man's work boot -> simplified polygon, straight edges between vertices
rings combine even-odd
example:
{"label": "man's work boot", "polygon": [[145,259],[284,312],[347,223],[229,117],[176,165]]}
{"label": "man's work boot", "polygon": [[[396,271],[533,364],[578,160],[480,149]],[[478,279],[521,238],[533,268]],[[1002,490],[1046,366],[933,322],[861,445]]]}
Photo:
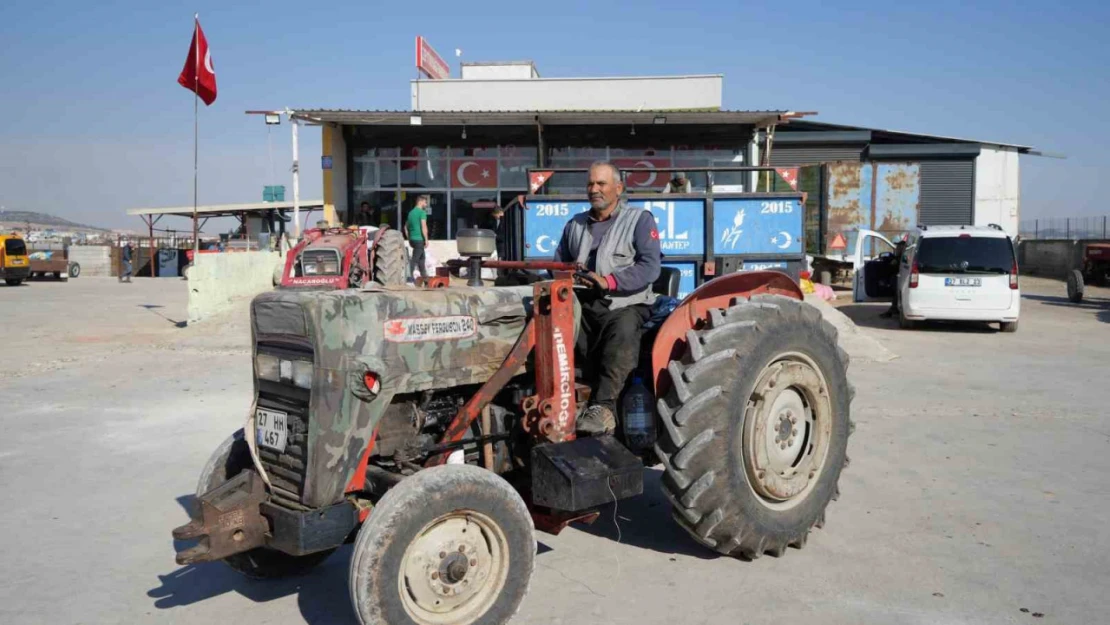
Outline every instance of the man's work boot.
{"label": "man's work boot", "polygon": [[598,436],[604,434],[611,434],[615,433],[616,427],[616,419],[614,413],[608,408],[599,404],[594,404],[589,406],[581,417],[577,419],[576,426],[576,430],[577,434],[585,436]]}

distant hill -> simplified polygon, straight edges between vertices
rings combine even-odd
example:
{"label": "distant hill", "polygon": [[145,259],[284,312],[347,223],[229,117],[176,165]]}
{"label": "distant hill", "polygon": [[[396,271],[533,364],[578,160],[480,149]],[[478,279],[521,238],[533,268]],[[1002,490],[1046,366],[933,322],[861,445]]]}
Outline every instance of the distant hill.
{"label": "distant hill", "polygon": [[0,211],[0,222],[6,229],[13,228],[25,228],[28,223],[35,230],[49,229],[94,232],[108,232],[108,229],[76,223],[63,218],[48,214],[31,211]]}

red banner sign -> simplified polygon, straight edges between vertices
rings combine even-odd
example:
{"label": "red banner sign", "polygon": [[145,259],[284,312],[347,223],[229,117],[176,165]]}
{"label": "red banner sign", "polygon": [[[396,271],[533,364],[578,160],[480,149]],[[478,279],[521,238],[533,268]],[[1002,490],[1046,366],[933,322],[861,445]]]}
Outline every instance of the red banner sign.
{"label": "red banner sign", "polygon": [[471,159],[467,160],[452,160],[451,165],[452,173],[451,184],[452,188],[496,188],[498,184],[498,171],[496,159]]}
{"label": "red banner sign", "polygon": [[431,79],[446,79],[450,77],[450,67],[427,42],[422,36],[416,36],[416,67],[425,75]]}

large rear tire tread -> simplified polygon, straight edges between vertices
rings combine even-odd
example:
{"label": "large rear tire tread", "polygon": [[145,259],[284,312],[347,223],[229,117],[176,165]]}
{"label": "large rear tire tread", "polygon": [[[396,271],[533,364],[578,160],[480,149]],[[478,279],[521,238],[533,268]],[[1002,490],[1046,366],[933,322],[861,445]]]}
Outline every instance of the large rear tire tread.
{"label": "large rear tire tread", "polygon": [[388,229],[381,236],[377,243],[375,254],[374,266],[372,269],[373,281],[386,286],[404,285],[409,277],[409,255],[403,236],[398,230]]}
{"label": "large rear tire tread", "polygon": [[[663,426],[655,451],[664,468],[663,491],[672,504],[674,519],[698,541],[723,554],[753,559],[768,553],[777,557],[786,553],[786,547],[802,548],[812,528],[824,525],[826,505],[837,496],[840,471],[847,465],[846,440],[854,429],[848,410],[856,389],[847,381],[848,354],[837,345],[838,330],[822,317],[820,311],[800,301],[783,296],[767,295],[735,299],[727,310],[712,310],[707,327],[689,332],[685,356],[670,364],[671,389],[657,402]],[[818,365],[828,388],[832,417],[829,447],[817,483],[793,507],[776,511],[765,505],[747,481],[740,444],[748,402],[760,373],[780,354],[801,353]]]}
{"label": "large rear tire tread", "polygon": [[[275,550],[263,547],[232,555],[222,560],[231,568],[252,579],[274,579],[302,575],[321,563],[336,550],[331,549],[316,553],[300,556],[294,556]],[[196,496],[200,496],[253,466],[243,428],[239,429],[224,441],[211,456],[205,466],[198,481]]]}
{"label": "large rear tire tread", "polygon": [[502,478],[487,470],[469,465],[444,465],[423,470],[405,479],[387,492],[374,508],[358,534],[350,564],[349,579],[351,599],[361,625],[396,625],[412,623],[399,591],[403,558],[409,545],[428,525],[444,514],[472,511],[489,518],[501,528],[507,540],[509,567],[504,583],[496,599],[485,612],[467,619],[467,623],[488,625],[508,623],[517,611],[528,590],[534,567],[536,548],[533,520],[521,496]]}

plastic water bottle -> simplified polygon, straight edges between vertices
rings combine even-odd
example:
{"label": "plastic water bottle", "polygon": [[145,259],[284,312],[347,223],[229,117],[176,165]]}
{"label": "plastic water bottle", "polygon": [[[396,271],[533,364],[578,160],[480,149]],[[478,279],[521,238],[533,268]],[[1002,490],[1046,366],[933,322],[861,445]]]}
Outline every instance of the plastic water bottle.
{"label": "plastic water bottle", "polygon": [[622,412],[626,442],[631,449],[638,450],[646,448],[652,445],[656,439],[656,435],[652,393],[645,385],[641,376],[635,376],[631,385],[626,392],[622,401]]}

